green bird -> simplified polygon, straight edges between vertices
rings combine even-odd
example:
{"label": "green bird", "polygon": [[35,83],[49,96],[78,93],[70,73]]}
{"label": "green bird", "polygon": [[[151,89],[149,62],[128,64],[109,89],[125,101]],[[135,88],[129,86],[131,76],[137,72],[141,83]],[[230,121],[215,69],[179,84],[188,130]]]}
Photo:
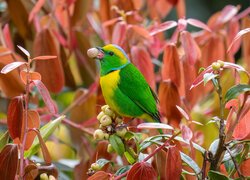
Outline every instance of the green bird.
{"label": "green bird", "polygon": [[125,117],[138,118],[142,119],[148,122],[152,122],[156,121],[160,122],[159,112],[157,108],[157,104],[158,100],[156,95],[150,87],[141,73],[130,61],[128,57],[122,48],[118,46],[113,44],[109,44],[101,48],[101,47],[92,48],[88,50],[88,55],[93,58],[100,60],[101,67],[100,72],[100,83],[102,91],[105,101],[115,112],[121,116]]}

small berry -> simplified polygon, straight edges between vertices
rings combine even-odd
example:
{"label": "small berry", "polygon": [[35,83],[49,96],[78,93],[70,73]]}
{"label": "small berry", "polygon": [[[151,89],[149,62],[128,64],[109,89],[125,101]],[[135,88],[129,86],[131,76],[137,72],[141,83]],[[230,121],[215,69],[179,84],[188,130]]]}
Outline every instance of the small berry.
{"label": "small berry", "polygon": [[105,115],[103,111],[102,111],[97,115],[97,119],[100,121],[103,116]]}
{"label": "small berry", "polygon": [[107,126],[111,124],[112,124],[112,120],[110,116],[106,115],[104,115],[100,120],[101,125],[103,126]]}
{"label": "small berry", "polygon": [[104,139],[108,140],[109,138],[109,134],[108,133],[104,133]]}
{"label": "small berry", "polygon": [[96,129],[98,130],[95,130],[94,134],[94,138],[98,140],[103,140],[104,138],[104,132],[100,129]]}
{"label": "small berry", "polygon": [[87,54],[90,58],[94,58],[97,57],[97,56],[99,52],[97,48],[90,48],[89,50],[88,48]]}
{"label": "small berry", "polygon": [[107,151],[109,153],[110,153],[114,152],[114,150],[111,144],[108,144]]}
{"label": "small berry", "polygon": [[101,109],[104,113],[106,109],[110,107],[107,105],[105,105],[101,107]]}
{"label": "small berry", "polygon": [[127,128],[125,127],[119,128],[121,127],[117,128],[116,129],[116,134],[122,138],[124,137],[127,132]]}
{"label": "small berry", "polygon": [[49,180],[56,180],[56,179],[53,175],[49,175]]}
{"label": "small berry", "polygon": [[224,61],[220,60],[216,61],[220,64],[220,68],[223,68],[224,64]]}
{"label": "small berry", "polygon": [[100,165],[96,163],[92,163],[91,165],[91,169],[94,169],[92,170],[97,171],[101,169],[101,166]]}
{"label": "small berry", "polygon": [[216,62],[212,63],[212,68],[215,72],[216,71],[220,70],[220,63]]}
{"label": "small berry", "polygon": [[40,180],[49,180],[49,178],[47,174],[46,173],[42,173],[41,175],[40,173]]}

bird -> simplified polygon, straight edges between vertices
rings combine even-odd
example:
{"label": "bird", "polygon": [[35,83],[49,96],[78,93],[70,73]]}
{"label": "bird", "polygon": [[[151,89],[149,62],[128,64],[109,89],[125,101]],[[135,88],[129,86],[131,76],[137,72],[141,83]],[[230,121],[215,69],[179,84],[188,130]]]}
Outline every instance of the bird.
{"label": "bird", "polygon": [[109,44],[102,47],[97,47],[89,49],[87,53],[90,57],[96,59],[100,61],[100,84],[103,96],[106,103],[117,114],[123,117],[134,118],[138,118],[143,120],[147,122],[160,122],[160,114],[157,107],[158,99],[156,94],[151,88],[142,74],[130,60],[125,52],[120,46],[113,44]]}

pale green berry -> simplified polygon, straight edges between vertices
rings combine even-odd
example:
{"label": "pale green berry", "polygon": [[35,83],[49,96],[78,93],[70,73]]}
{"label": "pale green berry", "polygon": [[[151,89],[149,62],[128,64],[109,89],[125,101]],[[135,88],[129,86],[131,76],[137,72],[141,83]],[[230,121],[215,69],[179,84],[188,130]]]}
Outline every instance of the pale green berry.
{"label": "pale green berry", "polygon": [[119,128],[121,127],[117,128],[116,129],[116,134],[121,137],[123,138],[127,132],[127,128],[125,127]]}
{"label": "pale green berry", "polygon": [[95,130],[94,134],[94,138],[97,140],[103,140],[104,138],[104,132],[100,129],[96,129],[98,130]]}
{"label": "pale green berry", "polygon": [[220,63],[216,62],[212,63],[212,68],[215,72],[216,71],[220,70]]}
{"label": "pale green berry", "polygon": [[104,115],[100,120],[100,124],[101,122],[102,126],[110,126],[108,125],[112,124],[112,120],[110,116],[106,115]]}
{"label": "pale green berry", "polygon": [[111,144],[108,144],[107,149],[108,154],[109,153],[113,153],[114,151],[114,149]]}
{"label": "pale green berry", "polygon": [[52,175],[50,175],[49,178],[49,180],[56,180],[56,178]]}
{"label": "pale green berry", "polygon": [[100,121],[103,116],[105,115],[103,111],[102,111],[97,115],[97,119]]}
{"label": "pale green berry", "polygon": [[49,178],[47,174],[46,173],[42,173],[41,175],[40,173],[40,180],[49,180]]}
{"label": "pale green berry", "polygon": [[106,109],[110,107],[107,105],[105,105],[101,107],[101,109],[104,113]]}
{"label": "pale green berry", "polygon": [[224,61],[220,60],[216,61],[220,64],[220,68],[223,68],[224,64],[225,64]]}
{"label": "pale green berry", "polygon": [[91,169],[94,169],[92,170],[97,171],[101,169],[101,166],[100,165],[96,163],[92,163],[91,165]]}
{"label": "pale green berry", "polygon": [[108,140],[109,138],[109,134],[108,133],[104,133],[104,139]]}

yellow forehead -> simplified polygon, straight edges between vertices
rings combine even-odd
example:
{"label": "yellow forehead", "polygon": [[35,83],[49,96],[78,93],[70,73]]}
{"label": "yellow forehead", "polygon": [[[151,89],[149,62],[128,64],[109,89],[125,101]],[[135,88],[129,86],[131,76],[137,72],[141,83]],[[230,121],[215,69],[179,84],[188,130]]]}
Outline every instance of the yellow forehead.
{"label": "yellow forehead", "polygon": [[105,51],[110,51],[114,52],[115,55],[123,59],[123,58],[127,58],[126,57],[124,53],[126,53],[119,47],[117,47],[111,44],[109,44],[103,47],[104,52]]}

